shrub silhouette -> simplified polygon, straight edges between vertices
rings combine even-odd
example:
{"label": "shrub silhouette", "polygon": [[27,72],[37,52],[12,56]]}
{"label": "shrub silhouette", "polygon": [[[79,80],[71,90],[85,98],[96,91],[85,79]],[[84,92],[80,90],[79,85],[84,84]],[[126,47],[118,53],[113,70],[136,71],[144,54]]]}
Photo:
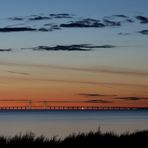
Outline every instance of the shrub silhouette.
{"label": "shrub silhouette", "polygon": [[64,139],[59,139],[56,137],[49,139],[43,136],[37,137],[32,133],[28,133],[24,135],[17,135],[13,137],[7,137],[1,136],[0,139],[0,148],[3,147],[11,147],[16,146],[14,147],[20,146],[18,147],[35,146],[49,147],[54,146],[67,146],[71,147],[78,146],[86,146],[105,147],[148,147],[148,130],[143,131],[139,131],[132,133],[127,133],[119,135],[109,132],[103,133],[99,130],[95,132],[72,134],[70,135]]}

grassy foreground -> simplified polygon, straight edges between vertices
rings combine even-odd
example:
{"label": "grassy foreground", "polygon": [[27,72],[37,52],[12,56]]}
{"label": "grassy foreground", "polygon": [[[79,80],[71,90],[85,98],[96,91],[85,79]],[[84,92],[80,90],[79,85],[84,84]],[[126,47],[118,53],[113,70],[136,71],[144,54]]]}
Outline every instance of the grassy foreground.
{"label": "grassy foreground", "polygon": [[95,132],[83,133],[70,135],[64,139],[63,140],[55,138],[56,137],[49,139],[42,136],[38,137],[35,137],[34,134],[31,133],[23,135],[17,135],[13,137],[7,137],[1,136],[0,139],[0,148],[3,147],[13,147],[13,146],[17,147],[17,146],[21,147],[25,147],[30,145],[33,146],[48,147],[67,146],[72,147],[80,145],[83,146],[102,147],[130,147],[138,147],[142,148],[144,147],[148,147],[148,130],[144,130],[146,131],[139,131],[132,133],[128,133],[120,135],[115,135],[117,134],[106,132],[108,133],[102,133],[99,131]]}

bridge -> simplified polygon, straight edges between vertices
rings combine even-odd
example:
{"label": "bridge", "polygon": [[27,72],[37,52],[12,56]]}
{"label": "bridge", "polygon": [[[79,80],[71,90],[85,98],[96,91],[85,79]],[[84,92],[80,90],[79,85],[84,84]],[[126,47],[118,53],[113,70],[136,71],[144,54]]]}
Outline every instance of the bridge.
{"label": "bridge", "polygon": [[60,111],[64,110],[62,111],[67,110],[93,110],[91,111],[100,110],[148,110],[148,107],[112,107],[108,106],[110,107],[105,106],[107,107],[91,106],[8,106],[6,107],[0,107],[0,111],[7,110],[50,110],[48,111],[53,110],[60,110]]}
{"label": "bridge", "polygon": [[[114,106],[100,106],[96,104],[94,105],[90,104],[89,106],[83,105],[76,105],[79,104],[84,104],[84,102],[78,101],[50,101],[46,99],[47,100],[32,100],[28,99],[24,100],[8,99],[0,99],[0,111],[5,110],[62,110],[60,111],[65,110],[148,110],[148,107],[140,107],[136,106],[134,107],[130,107],[118,106],[120,107]],[[58,104],[63,104],[64,102],[64,105],[60,105]]]}

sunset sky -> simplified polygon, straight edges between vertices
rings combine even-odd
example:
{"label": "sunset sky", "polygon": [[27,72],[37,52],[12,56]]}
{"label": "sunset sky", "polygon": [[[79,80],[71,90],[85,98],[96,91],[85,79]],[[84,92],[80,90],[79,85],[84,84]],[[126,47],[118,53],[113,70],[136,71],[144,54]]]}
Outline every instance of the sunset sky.
{"label": "sunset sky", "polygon": [[85,105],[108,106],[142,106],[148,107],[148,8],[148,0],[12,0],[1,0],[0,7],[0,106],[11,106],[22,103],[26,103],[26,100],[33,100],[34,104],[49,100],[48,105],[56,104],[69,105]]}

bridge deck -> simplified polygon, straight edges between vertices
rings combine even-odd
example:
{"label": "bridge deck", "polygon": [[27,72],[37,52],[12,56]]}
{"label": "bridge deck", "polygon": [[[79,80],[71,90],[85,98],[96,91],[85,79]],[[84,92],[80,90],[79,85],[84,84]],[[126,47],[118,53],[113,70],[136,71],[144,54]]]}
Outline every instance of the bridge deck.
{"label": "bridge deck", "polygon": [[148,110],[148,107],[106,107],[90,106],[8,106],[6,107],[0,107],[0,110]]}

